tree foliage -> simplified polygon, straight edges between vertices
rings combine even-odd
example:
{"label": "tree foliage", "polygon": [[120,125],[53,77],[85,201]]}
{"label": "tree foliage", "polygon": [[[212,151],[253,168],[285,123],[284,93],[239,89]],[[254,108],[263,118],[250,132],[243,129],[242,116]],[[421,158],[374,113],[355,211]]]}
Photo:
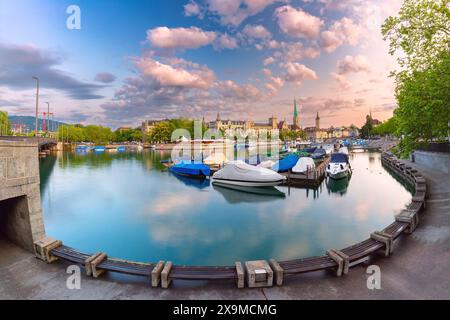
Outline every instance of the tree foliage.
{"label": "tree foliage", "polygon": [[399,147],[402,155],[407,156],[416,146],[418,142],[445,139],[448,134],[448,124],[450,120],[450,9],[449,0],[405,0],[397,17],[389,17],[381,28],[384,39],[389,41],[391,55],[397,54],[400,69],[393,72],[396,82],[396,95],[398,107],[394,112],[398,127],[396,133],[402,138]]}
{"label": "tree foliage", "polygon": [[389,119],[381,124],[374,127],[373,126],[372,133],[374,135],[387,136],[391,136],[398,135],[399,123],[399,117],[395,115]]}
{"label": "tree foliage", "polygon": [[58,128],[58,139],[69,142],[92,142],[96,144],[106,144],[112,141],[113,137],[113,134],[110,128],[94,125],[83,126],[77,125],[63,125]]}
{"label": "tree foliage", "polygon": [[10,135],[11,131],[11,125],[9,120],[8,113],[0,110],[0,135]]}

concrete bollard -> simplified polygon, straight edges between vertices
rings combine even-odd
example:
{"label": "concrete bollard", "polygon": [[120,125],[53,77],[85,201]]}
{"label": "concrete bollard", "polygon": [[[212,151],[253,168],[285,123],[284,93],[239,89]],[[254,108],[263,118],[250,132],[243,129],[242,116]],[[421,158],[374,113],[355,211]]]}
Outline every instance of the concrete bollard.
{"label": "concrete bollard", "polygon": [[269,262],[270,267],[271,267],[274,273],[276,285],[281,286],[283,283],[284,270],[282,268],[279,264],[275,259],[270,259]]}
{"label": "concrete bollard", "polygon": [[344,259],[337,254],[334,250],[327,250],[326,253],[331,259],[335,261],[338,265],[336,273],[337,276],[340,277],[342,276],[344,267]]}
{"label": "concrete bollard", "polygon": [[39,259],[44,261],[48,263],[50,263],[57,260],[58,258],[50,254],[50,251],[62,245],[62,242],[57,240],[50,237],[46,237],[34,242],[34,246],[35,256]]}
{"label": "concrete bollard", "polygon": [[245,284],[245,275],[243,267],[241,262],[235,262],[237,277],[237,287],[240,288],[244,288]]}
{"label": "concrete bollard", "polygon": [[98,270],[97,267],[100,263],[107,259],[107,255],[105,253],[101,253],[90,262],[90,264],[92,275],[95,278],[97,278],[105,272],[105,270]]}
{"label": "concrete bollard", "polygon": [[168,261],[165,265],[161,273],[161,284],[162,288],[167,289],[169,286],[171,282],[171,279],[169,278],[171,269],[172,269],[173,263],[170,261]]}
{"label": "concrete bollard", "polygon": [[404,230],[407,234],[411,234],[415,229],[419,223],[419,219],[418,214],[414,211],[403,210],[401,213],[395,216],[395,220],[399,222],[404,222],[409,224],[408,229]]}
{"label": "concrete bollard", "polygon": [[153,269],[151,273],[152,288],[153,287],[158,287],[158,286],[161,281],[161,273],[164,267],[164,261],[159,261]]}
{"label": "concrete bollard", "polygon": [[85,265],[86,275],[88,276],[92,276],[93,272],[92,271],[92,267],[91,263],[102,253],[99,252],[94,254],[85,260]]}
{"label": "concrete bollard", "polygon": [[384,245],[385,243],[385,255],[386,257],[390,255],[393,251],[393,237],[390,235],[386,233],[379,231],[374,231],[370,236],[370,238],[383,243]]}
{"label": "concrete bollard", "polygon": [[343,270],[343,274],[345,275],[348,274],[349,270],[350,264],[349,256],[345,254],[341,251],[333,249],[331,250],[333,251],[344,260]]}

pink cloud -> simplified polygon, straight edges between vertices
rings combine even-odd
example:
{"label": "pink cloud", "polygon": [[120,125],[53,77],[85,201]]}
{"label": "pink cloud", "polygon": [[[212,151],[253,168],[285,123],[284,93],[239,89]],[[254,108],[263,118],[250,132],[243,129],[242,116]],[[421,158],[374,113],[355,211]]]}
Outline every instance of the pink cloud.
{"label": "pink cloud", "polygon": [[285,77],[286,81],[293,82],[299,84],[300,84],[305,80],[317,80],[318,78],[314,70],[311,69],[302,64],[294,62],[289,62],[283,65],[286,69],[286,73]]}
{"label": "pink cloud", "polygon": [[263,65],[266,66],[267,66],[275,62],[275,59],[273,57],[269,57],[263,60]]}
{"label": "pink cloud", "polygon": [[372,69],[371,68],[370,64],[366,56],[360,55],[354,56],[352,56],[346,55],[343,60],[338,60],[337,64],[338,72],[340,75],[345,74],[353,72],[355,73],[365,71],[363,72],[368,72]]}
{"label": "pink cloud", "polygon": [[184,14],[189,17],[192,16],[197,16],[201,15],[201,9],[199,5],[194,1],[191,0],[191,1],[184,6]]}
{"label": "pink cloud", "polygon": [[332,52],[342,45],[346,44],[354,46],[358,44],[359,40],[363,37],[365,33],[362,27],[354,23],[351,19],[345,17],[334,22],[329,29],[321,33],[321,45],[325,51],[329,53]]}
{"label": "pink cloud", "polygon": [[237,26],[241,24],[247,17],[255,15],[261,12],[268,6],[276,2],[286,1],[284,0],[217,0],[207,0],[208,10],[213,13],[218,15],[220,18],[220,22],[225,25],[230,25]]}
{"label": "pink cloud", "polygon": [[163,49],[192,49],[201,47],[212,43],[216,38],[216,32],[206,31],[196,27],[184,28],[178,28],[158,27],[147,31],[147,40],[155,47]]}
{"label": "pink cloud", "polygon": [[351,84],[344,75],[342,75],[332,72],[331,75],[336,82],[337,82],[339,89],[343,90],[347,90],[351,88]]}
{"label": "pink cloud", "polygon": [[[188,63],[181,59],[181,64],[174,65],[164,64],[151,58],[141,58],[135,61],[135,64],[142,73],[144,75],[151,78],[157,82],[162,86],[187,87],[190,88],[200,88],[205,89],[211,86],[215,79],[214,73],[206,67],[201,67],[196,64]],[[190,70],[185,69],[182,64],[190,66]]]}
{"label": "pink cloud", "polygon": [[324,25],[324,21],[317,17],[310,14],[306,12],[301,9],[297,9],[287,5],[277,8],[275,12],[275,17],[277,18],[278,24],[282,32],[294,37],[309,38],[315,38],[319,36],[320,32],[320,28]]}
{"label": "pink cloud", "polygon": [[246,25],[242,32],[247,36],[251,38],[260,39],[266,39],[271,38],[271,34],[264,26],[260,25]]}
{"label": "pink cloud", "polygon": [[213,44],[213,45],[216,50],[227,49],[235,49],[239,47],[239,46],[236,39],[232,37],[227,34],[223,34],[218,37],[217,38]]}

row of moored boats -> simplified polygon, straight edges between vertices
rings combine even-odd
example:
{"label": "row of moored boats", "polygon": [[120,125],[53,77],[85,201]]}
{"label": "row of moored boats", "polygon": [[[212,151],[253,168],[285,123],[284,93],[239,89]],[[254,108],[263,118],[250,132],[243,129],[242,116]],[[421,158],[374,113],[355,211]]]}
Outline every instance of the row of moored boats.
{"label": "row of moored boats", "polygon": [[[192,161],[182,161],[170,167],[170,172],[180,175],[201,179],[211,177],[212,183],[227,186],[263,187],[281,185],[287,178],[281,173],[290,172],[299,174],[314,170],[315,166],[314,158],[306,155],[301,153],[291,153],[276,162],[268,160],[259,163],[259,156],[256,165],[253,165],[241,160],[231,161],[226,163],[223,168],[211,175],[211,170],[209,165],[213,162],[209,157],[202,163],[196,163]],[[327,165],[326,172],[329,177],[333,179],[341,179],[351,175],[351,169],[348,154],[348,149],[344,147],[331,154],[330,163]],[[318,152],[314,151],[313,155],[320,153],[324,158],[327,154],[324,149]],[[219,159],[225,163],[224,155],[217,154],[213,156]]]}

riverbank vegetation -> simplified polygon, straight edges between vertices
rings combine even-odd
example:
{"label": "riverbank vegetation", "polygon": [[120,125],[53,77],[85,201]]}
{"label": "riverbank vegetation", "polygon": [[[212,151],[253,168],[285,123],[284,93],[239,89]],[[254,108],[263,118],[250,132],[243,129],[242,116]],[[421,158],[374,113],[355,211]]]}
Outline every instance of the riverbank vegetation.
{"label": "riverbank vegetation", "polygon": [[448,139],[449,132],[450,110],[450,0],[405,0],[397,17],[389,17],[382,26],[382,32],[384,39],[388,41],[390,46],[389,53],[397,56],[398,63],[400,68],[392,72],[396,85],[395,93],[398,105],[394,112],[394,117],[375,129],[380,134],[394,134],[402,139],[398,147],[398,153],[405,158],[420,142],[443,141]]}
{"label": "riverbank vegetation", "polygon": [[8,113],[0,110],[0,136],[3,135],[10,135],[11,133],[11,125],[8,117]]}

